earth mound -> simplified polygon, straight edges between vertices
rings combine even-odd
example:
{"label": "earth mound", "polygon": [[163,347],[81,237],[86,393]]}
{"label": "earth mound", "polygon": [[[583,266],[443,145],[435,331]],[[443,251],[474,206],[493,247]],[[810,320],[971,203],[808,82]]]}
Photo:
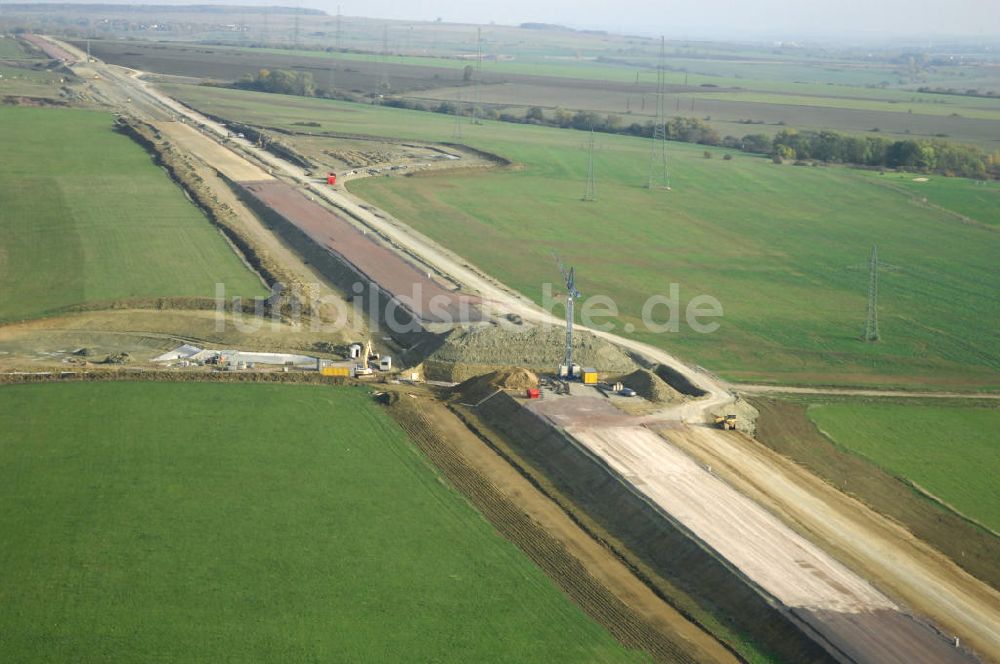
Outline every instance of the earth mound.
{"label": "earth mound", "polygon": [[510,367],[468,379],[454,387],[454,391],[465,403],[476,403],[500,390],[506,390],[524,392],[528,389],[537,388],[539,384],[538,376],[527,369]]}
{"label": "earth mound", "polygon": [[[518,325],[505,326],[489,325],[456,329],[450,332],[441,346],[423,360],[424,375],[429,379],[460,382],[472,377],[512,367],[525,367],[535,371],[554,374],[563,360],[565,351],[565,330],[562,326]],[[616,346],[581,329],[574,336],[574,362],[582,366],[593,367],[602,373],[626,373],[635,369],[636,365],[626,353]]]}
{"label": "earth mound", "polygon": [[683,401],[684,396],[660,378],[656,373],[643,369],[639,369],[610,382],[621,382],[624,386],[632,389],[640,396],[652,402],[659,403],[674,403]]}

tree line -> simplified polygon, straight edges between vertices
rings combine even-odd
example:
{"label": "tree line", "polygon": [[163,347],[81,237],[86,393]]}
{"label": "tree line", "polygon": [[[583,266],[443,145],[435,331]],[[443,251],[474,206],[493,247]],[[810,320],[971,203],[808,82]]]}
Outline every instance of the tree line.
{"label": "tree line", "polygon": [[[777,162],[786,160],[836,163],[868,167],[896,169],[982,179],[991,178],[1000,179],[1000,152],[989,154],[974,146],[935,139],[911,139],[893,140],[882,137],[849,135],[826,131],[784,129],[772,137],[760,133],[741,136],[722,136],[704,120],[691,117],[672,117],[664,123],[667,140],[728,148],[749,153],[768,155]],[[446,101],[437,104],[392,97],[379,100],[385,106],[455,115],[475,115],[484,119],[644,137],[651,137],[654,132],[654,121],[625,123],[618,114],[601,114],[591,111],[570,111],[560,108],[548,110],[534,106],[521,113],[489,106],[478,108]],[[365,96],[317,89],[311,73],[262,69],[237,81],[235,87],[290,95],[332,97],[365,102]]]}

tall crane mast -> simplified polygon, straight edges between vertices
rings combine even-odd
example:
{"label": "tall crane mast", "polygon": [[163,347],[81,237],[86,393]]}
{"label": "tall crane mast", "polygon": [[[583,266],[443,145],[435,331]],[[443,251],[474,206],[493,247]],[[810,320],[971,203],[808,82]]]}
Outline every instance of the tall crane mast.
{"label": "tall crane mast", "polygon": [[566,342],[564,359],[564,363],[569,377],[573,377],[573,340],[574,306],[575,300],[581,297],[581,293],[576,289],[575,282],[575,268],[571,267],[568,270],[557,254],[553,254],[566,285]]}

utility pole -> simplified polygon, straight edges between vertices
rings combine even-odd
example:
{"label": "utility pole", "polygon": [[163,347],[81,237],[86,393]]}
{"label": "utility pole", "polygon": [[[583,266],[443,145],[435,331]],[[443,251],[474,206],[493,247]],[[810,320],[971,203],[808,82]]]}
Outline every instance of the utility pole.
{"label": "utility pole", "polygon": [[594,164],[595,138],[594,130],[591,128],[588,155],[588,171],[586,189],[582,200],[586,202],[596,202],[597,198],[596,190]]}
{"label": "utility pole", "polygon": [[649,168],[647,182],[647,188],[651,190],[659,189],[670,190],[669,176],[667,166],[666,124],[665,105],[665,40],[662,36],[659,61],[657,68],[656,117],[653,128],[653,133],[651,140]]}
{"label": "utility pole", "polygon": [[864,340],[868,342],[876,342],[880,340],[878,325],[878,265],[877,246],[873,245],[870,252],[868,298],[866,323],[865,327]]}

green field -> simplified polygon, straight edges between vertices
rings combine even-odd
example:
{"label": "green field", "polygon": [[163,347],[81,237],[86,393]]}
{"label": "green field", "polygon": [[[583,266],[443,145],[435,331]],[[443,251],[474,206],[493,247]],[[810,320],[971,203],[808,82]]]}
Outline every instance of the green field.
{"label": "green field", "polygon": [[317,661],[498,661],[593,662],[638,661],[566,598],[548,578],[444,483],[364,389],[236,384],[94,383],[0,388],[0,502],[7,507],[0,515],[0,658],[4,661],[115,661],[294,662]]}
{"label": "green field", "polygon": [[13,36],[0,34],[0,59],[19,59],[30,58],[31,56],[22,46],[22,42]]}
{"label": "green field", "polygon": [[1000,438],[996,435],[1000,425],[1000,409],[945,406],[835,403],[809,406],[808,415],[837,444],[858,454],[895,475],[911,480],[967,516],[996,531],[1000,531],[1000,486],[995,479],[1000,476]]}
{"label": "green field", "polygon": [[249,296],[263,294],[263,287],[204,216],[136,143],[112,131],[112,116],[91,111],[0,107],[0,144],[4,149],[0,165],[0,280],[5,296],[0,302],[0,321],[43,315],[71,305],[127,298],[165,296],[214,296],[216,283],[225,283],[228,293]]}
{"label": "green field", "polygon": [[[371,178],[353,183],[351,189],[466,257],[486,271],[538,301],[544,283],[559,281],[550,253],[553,249],[579,268],[579,287],[585,295],[605,294],[614,297],[620,310],[614,330],[636,325],[635,337],[668,349],[735,380],[987,387],[1000,385],[1000,273],[995,268],[1000,239],[993,228],[963,222],[956,215],[966,208],[942,197],[940,205],[955,205],[955,213],[921,204],[893,178],[840,167],[803,168],[737,153],[727,162],[721,150],[710,150],[713,159],[704,159],[702,146],[670,143],[673,192],[650,192],[643,187],[649,161],[648,141],[600,134],[595,155],[599,202],[584,204],[587,136],[583,132],[497,123],[465,127],[463,143],[503,155],[523,165],[520,169],[442,177]],[[320,121],[322,130],[450,142],[454,119],[441,115],[319,100],[185,86],[169,88],[194,106],[219,115],[294,130],[296,121]],[[725,307],[721,330],[713,334],[694,333],[683,324],[680,333],[650,333],[643,328],[639,312],[648,296],[669,293],[669,283],[679,283],[681,307],[698,294],[714,295]],[[880,321],[883,341],[873,345],[858,341],[865,321],[868,252],[877,243],[886,268],[881,272]],[[995,213],[987,202],[976,207],[986,223]],[[998,191],[996,182],[981,188],[987,198]]]}

